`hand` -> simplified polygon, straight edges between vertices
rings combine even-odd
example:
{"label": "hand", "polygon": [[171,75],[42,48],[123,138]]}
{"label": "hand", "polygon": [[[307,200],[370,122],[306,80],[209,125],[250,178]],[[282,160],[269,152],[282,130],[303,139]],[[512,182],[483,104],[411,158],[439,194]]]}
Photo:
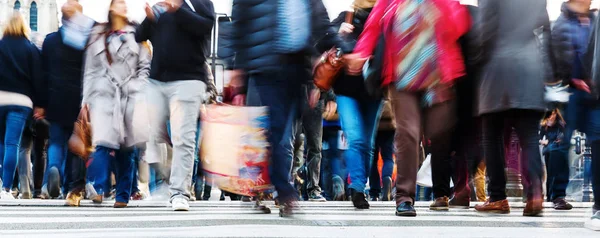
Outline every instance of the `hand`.
{"label": "hand", "polygon": [[146,3],[145,5],[145,9],[146,17],[150,20],[154,21],[155,17],[154,13],[151,6],[150,7],[149,3]]}
{"label": "hand", "polygon": [[337,103],[334,101],[328,101],[326,105],[323,113],[323,117],[324,119],[329,121],[333,119],[336,113],[337,109]]}
{"label": "hand", "polygon": [[81,13],[82,11],[82,7],[79,3],[78,1],[73,0],[69,0],[62,6],[61,11],[63,15],[63,18],[68,19],[69,19],[78,13]]}
{"label": "hand", "polygon": [[165,0],[167,1],[161,3],[167,8],[167,12],[172,13],[178,10],[182,6],[183,2],[183,0]]}
{"label": "hand", "polygon": [[363,58],[359,56],[361,55],[355,54],[348,54],[343,56],[343,58],[347,65],[347,73],[350,75],[359,75],[362,73],[363,67],[366,62],[369,58]]}
{"label": "hand", "polygon": [[309,93],[308,98],[309,107],[312,109],[314,109],[317,105],[320,99],[320,95],[321,93],[319,89],[318,88],[314,88],[316,89],[312,89]]}
{"label": "hand", "polygon": [[572,83],[576,89],[578,89],[588,93],[592,93],[591,92],[590,88],[584,80],[578,79],[572,79]]}
{"label": "hand", "polygon": [[34,110],[33,118],[37,120],[40,120],[45,118],[45,109],[43,108],[35,107]]}
{"label": "hand", "polygon": [[353,32],[355,28],[352,24],[347,23],[343,22],[345,23],[342,23],[338,32],[338,33],[342,35],[346,35],[351,33]]}
{"label": "hand", "polygon": [[544,146],[548,145],[549,141],[547,140],[540,140],[540,144]]}
{"label": "hand", "polygon": [[239,94],[235,96],[234,96],[232,101],[232,105],[237,106],[245,106],[246,104],[246,95],[244,94]]}

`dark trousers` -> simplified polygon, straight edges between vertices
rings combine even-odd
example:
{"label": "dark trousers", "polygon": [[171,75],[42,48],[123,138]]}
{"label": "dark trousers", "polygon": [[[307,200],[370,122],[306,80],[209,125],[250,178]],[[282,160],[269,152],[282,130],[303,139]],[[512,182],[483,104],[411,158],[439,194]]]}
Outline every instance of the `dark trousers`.
{"label": "dark trousers", "polygon": [[[381,190],[381,179],[387,177],[391,177],[393,173],[394,160],[393,156],[394,152],[394,139],[395,131],[378,131],[376,137],[375,142],[374,157],[372,161],[370,173],[369,182],[370,187],[369,194],[373,197],[379,197]],[[378,168],[378,160],[380,154],[383,161],[383,165],[381,177]]]}
{"label": "dark trousers", "polygon": [[487,174],[489,178],[489,184],[488,189],[491,201],[497,201],[506,199],[506,185],[505,162],[503,144],[504,130],[506,126],[514,127],[519,138],[519,142],[522,148],[522,165],[526,168],[521,171],[528,171],[523,174],[528,182],[526,185],[528,200],[537,199],[542,199],[542,162],[539,150],[539,138],[538,133],[539,123],[542,116],[542,112],[530,110],[521,110],[515,109],[502,112],[482,115],[482,130],[483,136],[482,141],[484,156],[487,167]]}
{"label": "dark trousers", "polygon": [[421,139],[422,130],[424,130],[425,137],[431,139],[431,151],[432,155],[431,162],[432,169],[433,191],[435,197],[450,196],[450,182],[451,170],[450,157],[452,129],[455,123],[455,102],[452,100],[436,104],[430,107],[422,108],[422,93],[400,92],[392,87],[389,91],[396,123],[395,145],[396,151],[396,165],[397,169],[396,188],[396,205],[406,202],[414,202],[416,193],[416,177],[418,169],[419,147]]}
{"label": "dark trousers", "polygon": [[324,103],[321,99],[316,108],[307,110],[302,115],[302,121],[301,126],[297,129],[303,131],[305,136],[305,144],[307,156],[305,162],[307,169],[307,191],[309,195],[321,193],[321,187],[319,186],[322,155],[322,141],[323,131],[322,116]]}
{"label": "dark trousers", "polygon": [[276,71],[251,74],[249,78],[247,97],[247,102],[248,106],[267,106],[269,109],[269,114],[270,132],[268,137],[271,147],[271,158],[270,175],[272,182],[278,193],[279,201],[283,203],[293,201],[298,199],[298,195],[293,186],[289,183],[292,165],[294,136],[295,137],[297,124],[300,118],[301,107],[305,104],[308,93],[303,85],[310,77],[310,72],[301,64],[283,64]]}
{"label": "dark trousers", "polygon": [[[545,154],[547,170],[547,195],[549,199],[553,200],[558,198],[562,198],[566,197],[566,191],[569,181],[570,169],[568,154],[560,150],[554,149],[550,149],[550,151]],[[570,145],[570,143],[566,142],[565,143]]]}
{"label": "dark trousers", "polygon": [[49,134],[49,130],[50,124],[45,120],[35,120],[33,128],[33,154],[32,158],[33,172],[33,185],[35,193],[40,193],[43,185],[43,181],[47,158],[47,153]]}
{"label": "dark trousers", "polygon": [[321,173],[322,173],[321,179],[324,192],[324,196],[329,200],[333,200],[332,179],[337,176],[341,178],[344,182],[347,177],[344,167],[344,162],[341,155],[343,153],[339,149],[338,141],[339,137],[339,127],[325,127],[323,130],[323,157]]}

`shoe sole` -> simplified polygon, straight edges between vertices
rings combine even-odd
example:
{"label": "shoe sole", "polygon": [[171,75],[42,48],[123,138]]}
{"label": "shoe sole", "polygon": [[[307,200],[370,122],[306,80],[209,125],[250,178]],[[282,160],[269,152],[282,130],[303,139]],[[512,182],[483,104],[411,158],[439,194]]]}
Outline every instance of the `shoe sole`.
{"label": "shoe sole", "polygon": [[328,200],[324,199],[309,199],[310,202],[325,202]]}
{"label": "shoe sole", "polygon": [[49,196],[53,198],[60,196],[60,174],[57,168],[55,167],[54,167],[50,169],[48,176],[48,185],[47,187]]}
{"label": "shoe sole", "polygon": [[542,217],[543,215],[543,211],[538,211],[534,212],[526,213],[524,211],[523,216],[530,217]]}
{"label": "shoe sole", "polygon": [[470,206],[466,206],[454,205],[449,205],[449,208],[454,209],[470,209]]}
{"label": "shoe sole", "polygon": [[556,210],[563,211],[572,210],[572,208],[559,208],[555,207],[554,209]]}
{"label": "shoe sole", "polygon": [[429,209],[433,211],[449,211],[449,207],[430,207]]}
{"label": "shoe sole", "polygon": [[589,222],[585,222],[584,225],[585,228],[595,231],[600,231],[600,226],[596,226],[591,224],[591,222],[587,221]]}
{"label": "shoe sole", "polygon": [[510,211],[506,211],[494,210],[489,210],[485,211],[475,210],[478,212],[482,213],[497,214],[510,214]]}
{"label": "shoe sole", "polygon": [[395,215],[397,216],[408,217],[416,217],[417,215],[416,211],[414,211],[400,212],[396,211]]}
{"label": "shoe sole", "polygon": [[181,207],[177,208],[173,208],[173,211],[189,211],[189,208],[186,208]]}

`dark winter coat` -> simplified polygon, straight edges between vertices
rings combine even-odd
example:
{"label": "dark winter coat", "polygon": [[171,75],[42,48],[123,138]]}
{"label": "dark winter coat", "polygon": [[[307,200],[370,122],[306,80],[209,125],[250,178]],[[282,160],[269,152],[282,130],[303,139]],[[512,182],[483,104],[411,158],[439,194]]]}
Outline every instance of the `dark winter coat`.
{"label": "dark winter coat", "polygon": [[21,94],[30,98],[35,106],[41,107],[45,107],[46,103],[45,93],[46,88],[43,82],[43,77],[39,49],[30,41],[24,37],[5,36],[0,42],[0,91],[4,91]]}
{"label": "dark winter coat", "polygon": [[48,35],[45,40],[42,47],[42,57],[44,77],[48,87],[48,102],[46,110],[46,118],[52,123],[67,127],[72,127],[79,114],[82,97],[82,91],[83,61],[84,51],[75,49],[64,44],[62,38],[60,30]]}

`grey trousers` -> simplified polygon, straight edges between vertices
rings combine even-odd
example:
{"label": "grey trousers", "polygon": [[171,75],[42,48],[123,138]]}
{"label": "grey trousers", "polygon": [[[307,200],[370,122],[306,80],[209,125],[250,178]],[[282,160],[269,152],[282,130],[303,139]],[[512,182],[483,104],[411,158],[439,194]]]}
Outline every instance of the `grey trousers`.
{"label": "grey trousers", "polygon": [[[169,82],[165,82],[149,79],[145,89],[146,98],[148,105],[148,116],[150,128],[150,136],[149,141],[146,146],[145,159],[148,163],[165,162],[164,149],[164,143],[172,142],[173,148],[173,155],[170,176],[170,189],[171,198],[178,197],[191,198],[190,185],[192,180],[196,143],[197,124],[201,105],[206,99],[207,86],[204,82],[196,80],[190,80]],[[170,125],[171,138],[168,137],[167,124],[168,120]]]}
{"label": "grey trousers", "polygon": [[[295,173],[306,162],[307,174],[307,191],[309,195],[320,195],[322,191],[319,185],[320,179],[321,164],[322,156],[322,141],[323,131],[322,122],[323,118],[322,116],[324,105],[324,101],[320,100],[316,108],[312,109],[308,109],[303,112],[302,117],[301,124],[298,125],[295,145],[294,168],[291,172]],[[306,161],[304,161],[303,153],[306,148]],[[304,136],[300,136],[303,132]]]}

